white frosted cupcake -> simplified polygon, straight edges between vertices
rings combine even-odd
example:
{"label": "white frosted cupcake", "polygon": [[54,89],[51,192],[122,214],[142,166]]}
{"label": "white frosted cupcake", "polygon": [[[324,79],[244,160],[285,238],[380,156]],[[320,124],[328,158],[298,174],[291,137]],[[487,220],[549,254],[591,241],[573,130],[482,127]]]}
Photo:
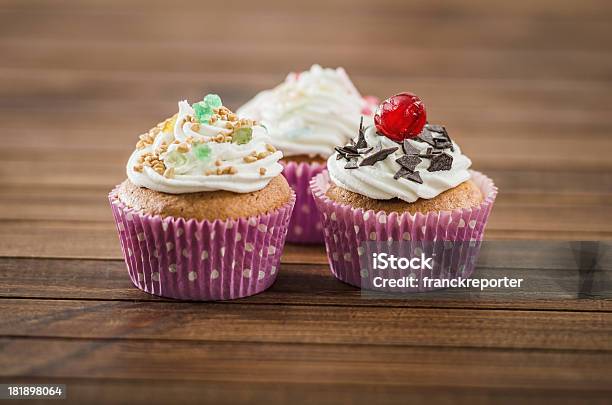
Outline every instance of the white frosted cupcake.
{"label": "white frosted cupcake", "polygon": [[[488,177],[470,169],[471,161],[451,138],[446,128],[441,125],[428,124],[424,106],[418,97],[410,93],[400,93],[382,102],[374,117],[375,125],[361,128],[351,141],[338,147],[335,155],[327,161],[328,170],[316,176],[311,183],[314,197],[323,218],[325,241],[332,273],[341,280],[364,289],[379,289],[375,281],[382,274],[399,278],[407,274],[399,270],[392,272],[373,272],[370,259],[372,253],[388,252],[387,247],[392,245],[414,256],[426,252],[434,263],[433,269],[422,269],[416,272],[417,279],[469,277],[473,272],[489,214],[497,194],[497,188]],[[399,291],[426,291],[437,288],[422,284],[415,287],[411,286]]]}
{"label": "white frosted cupcake", "polygon": [[300,73],[290,73],[283,83],[272,89],[263,91],[236,111],[242,117],[250,117],[259,121],[267,128],[274,145],[283,151],[284,175],[296,193],[296,207],[291,221],[287,240],[291,242],[306,243],[323,243],[322,227],[318,218],[317,209],[309,189],[309,182],[311,178],[325,169],[327,158],[334,153],[334,147],[347,143],[359,128],[360,119],[364,117],[366,126],[372,123],[373,110],[377,102],[375,98],[362,96],[353,84],[343,68],[332,69],[313,64],[310,70]]}
{"label": "white frosted cupcake", "polygon": [[295,198],[293,192],[281,174],[282,166],[278,163],[283,154],[272,145],[265,129],[252,120],[240,119],[224,106],[219,96],[211,94],[191,105],[185,101],[179,102],[179,112],[141,136],[127,164],[127,178],[110,193],[109,198],[130,278],[135,286],[149,293],[166,297],[191,300],[220,300],[238,298],[256,294],[271,286],[275,279]]}

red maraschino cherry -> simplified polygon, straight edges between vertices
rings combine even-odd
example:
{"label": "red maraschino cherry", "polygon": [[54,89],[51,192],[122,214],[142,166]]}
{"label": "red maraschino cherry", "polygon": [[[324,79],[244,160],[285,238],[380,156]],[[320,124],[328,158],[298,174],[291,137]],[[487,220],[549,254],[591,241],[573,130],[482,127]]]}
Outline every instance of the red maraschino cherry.
{"label": "red maraschino cherry", "polygon": [[398,143],[403,141],[404,139],[417,137],[421,132],[426,122],[426,112],[422,101],[415,95],[410,93],[404,92],[395,95],[383,101],[378,107],[375,114],[374,119],[376,127],[379,133]]}

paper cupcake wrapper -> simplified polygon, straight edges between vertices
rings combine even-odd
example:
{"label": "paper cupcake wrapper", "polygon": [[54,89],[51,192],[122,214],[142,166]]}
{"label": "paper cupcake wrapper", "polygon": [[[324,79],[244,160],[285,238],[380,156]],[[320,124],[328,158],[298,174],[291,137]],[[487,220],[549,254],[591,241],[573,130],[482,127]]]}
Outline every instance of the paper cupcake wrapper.
{"label": "paper cupcake wrapper", "polygon": [[184,300],[224,300],[240,298],[260,293],[270,287],[275,281],[289,221],[295,201],[295,195],[281,208],[266,214],[246,218],[209,221],[204,221],[144,214],[126,206],[119,200],[115,189],[109,194],[109,198],[123,253],[131,280],[136,287],[150,294]]}
{"label": "paper cupcake wrapper", "polygon": [[[365,255],[364,242],[386,243],[395,241],[400,242],[410,241],[413,248],[447,250],[442,253],[448,258],[450,274],[466,278],[471,275],[475,267],[486,224],[498,191],[492,180],[479,172],[471,171],[472,181],[478,186],[485,197],[482,203],[476,207],[446,211],[411,214],[386,213],[382,211],[364,210],[335,202],[325,195],[330,186],[329,172],[325,171],[311,180],[311,188],[323,222],[326,249],[331,270],[335,277],[346,283],[359,287],[372,285],[371,275],[360,263],[360,256]],[[413,291],[427,291],[437,288],[425,288],[421,287]]]}
{"label": "paper cupcake wrapper", "polygon": [[290,163],[283,163],[284,167],[283,174],[296,194],[296,203],[290,223],[287,238],[287,242],[309,244],[323,244],[324,240],[323,235],[323,228],[318,211],[317,206],[313,198],[310,188],[310,182],[312,178],[327,168],[325,163],[288,162]]}

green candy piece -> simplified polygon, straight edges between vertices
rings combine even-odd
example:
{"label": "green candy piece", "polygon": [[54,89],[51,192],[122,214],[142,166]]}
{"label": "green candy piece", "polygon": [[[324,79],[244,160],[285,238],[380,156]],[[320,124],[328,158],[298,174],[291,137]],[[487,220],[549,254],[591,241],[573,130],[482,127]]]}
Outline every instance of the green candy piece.
{"label": "green candy piece", "polygon": [[195,113],[195,117],[199,123],[204,123],[209,121],[213,114],[212,107],[203,102],[199,102],[192,105]]}
{"label": "green candy piece", "polygon": [[252,137],[252,128],[248,127],[243,127],[234,131],[232,137],[232,142],[240,145],[241,144],[245,144],[251,141]]}
{"label": "green candy piece", "polygon": [[197,159],[203,161],[207,160],[210,158],[211,152],[211,147],[206,144],[198,144],[193,147],[193,149],[194,153]]}
{"label": "green candy piece", "polygon": [[212,108],[217,108],[222,106],[222,101],[220,97],[216,94],[209,94],[204,97],[203,102],[208,105]]}
{"label": "green candy piece", "polygon": [[214,113],[213,110],[214,108],[218,108],[222,106],[222,102],[220,97],[215,94],[209,94],[204,97],[203,101],[198,102],[193,104],[192,107],[195,113],[195,117],[199,123],[203,123],[208,122]]}

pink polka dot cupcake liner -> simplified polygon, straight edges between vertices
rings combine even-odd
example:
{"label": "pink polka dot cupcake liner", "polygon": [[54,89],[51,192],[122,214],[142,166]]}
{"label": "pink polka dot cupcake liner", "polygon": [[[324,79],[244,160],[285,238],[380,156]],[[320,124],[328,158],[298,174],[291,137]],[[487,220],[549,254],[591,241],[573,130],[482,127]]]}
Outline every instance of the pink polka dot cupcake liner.
{"label": "pink polka dot cupcake liner", "polygon": [[295,201],[295,194],[288,203],[276,210],[266,214],[247,218],[209,221],[168,217],[144,214],[126,206],[119,200],[115,189],[108,195],[128,272],[134,286],[150,294],[176,299],[205,301],[234,299],[253,295],[268,289],[275,281],[291,215]]}
{"label": "pink polka dot cupcake liner", "polygon": [[323,227],[318,212],[317,206],[313,198],[310,188],[310,182],[312,178],[326,169],[326,164],[322,163],[290,162],[288,163],[283,163],[284,167],[283,175],[287,180],[289,184],[296,194],[296,202],[290,223],[287,238],[287,242],[306,244],[323,244],[324,240],[323,233]]}
{"label": "pink polka dot cupcake liner", "polygon": [[[465,279],[473,273],[489,215],[498,192],[497,188],[491,179],[477,171],[470,171],[472,180],[485,196],[483,202],[477,207],[436,212],[411,214],[387,213],[380,211],[358,209],[333,201],[325,195],[331,185],[328,172],[324,171],[312,179],[311,187],[314,198],[319,210],[324,229],[325,244],[331,271],[335,277],[344,282],[362,288],[373,285],[373,274],[362,265],[367,246],[371,247],[373,243],[381,246],[385,243],[401,242],[413,249],[437,250],[440,257],[444,257],[447,264],[444,271],[435,270],[436,274],[429,273],[428,275],[446,277],[459,275]],[[417,288],[405,288],[401,291],[430,291],[438,288],[427,288],[422,285]],[[395,291],[388,288],[375,289],[385,291]],[[389,276],[400,276],[399,272],[393,273]]]}

